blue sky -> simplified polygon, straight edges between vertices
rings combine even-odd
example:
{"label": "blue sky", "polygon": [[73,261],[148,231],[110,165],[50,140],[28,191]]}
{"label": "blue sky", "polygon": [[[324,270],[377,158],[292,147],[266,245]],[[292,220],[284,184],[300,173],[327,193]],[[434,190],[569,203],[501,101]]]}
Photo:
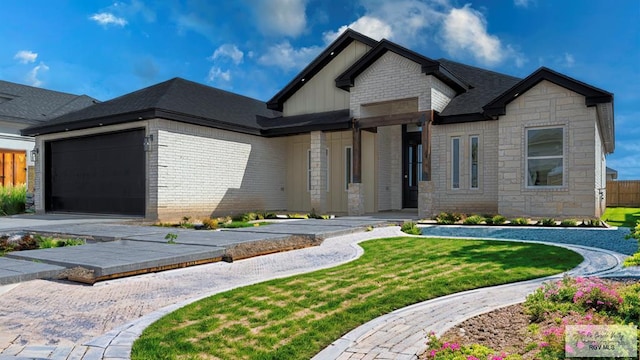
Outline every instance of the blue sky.
{"label": "blue sky", "polygon": [[181,77],[262,100],[268,100],[287,83],[347,26],[377,39],[386,38],[434,59],[442,57],[520,77],[526,76],[543,65],[615,94],[616,150],[608,159],[608,165],[618,170],[621,179],[640,179],[640,17],[640,0],[489,0],[472,2],[452,0],[239,0],[233,1],[177,0],[154,1],[146,0],[102,1],[66,0],[3,0],[0,15],[0,79],[66,92],[89,95],[103,101],[174,77]]}

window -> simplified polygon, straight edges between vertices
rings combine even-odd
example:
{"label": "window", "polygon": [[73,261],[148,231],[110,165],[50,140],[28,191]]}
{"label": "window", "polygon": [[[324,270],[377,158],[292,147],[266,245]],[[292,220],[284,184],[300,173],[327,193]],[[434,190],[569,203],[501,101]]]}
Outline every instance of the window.
{"label": "window", "polygon": [[311,165],[311,152],[310,148],[307,152],[307,191],[310,191],[311,189],[312,168]]}
{"label": "window", "polygon": [[349,183],[353,183],[353,153],[352,148],[353,147],[349,146],[345,148],[345,190],[349,191],[348,190]]}
{"label": "window", "polygon": [[478,189],[479,185],[478,181],[479,167],[478,169],[479,159],[479,136],[471,136],[470,139],[470,189]]}
{"label": "window", "polygon": [[452,185],[451,185],[453,189],[460,189],[460,138],[452,138]]}
{"label": "window", "polygon": [[561,186],[564,184],[563,168],[564,164],[564,153],[563,148],[564,132],[564,128],[539,128],[539,129],[526,129],[527,147],[526,170],[528,187]]}

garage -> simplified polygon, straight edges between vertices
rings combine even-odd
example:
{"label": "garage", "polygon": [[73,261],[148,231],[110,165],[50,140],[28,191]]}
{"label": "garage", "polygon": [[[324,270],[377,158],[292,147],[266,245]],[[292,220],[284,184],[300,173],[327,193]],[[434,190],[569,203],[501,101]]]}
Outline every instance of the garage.
{"label": "garage", "polygon": [[144,128],[126,131],[49,141],[45,142],[45,207],[47,211],[132,215],[145,216],[145,173]]}

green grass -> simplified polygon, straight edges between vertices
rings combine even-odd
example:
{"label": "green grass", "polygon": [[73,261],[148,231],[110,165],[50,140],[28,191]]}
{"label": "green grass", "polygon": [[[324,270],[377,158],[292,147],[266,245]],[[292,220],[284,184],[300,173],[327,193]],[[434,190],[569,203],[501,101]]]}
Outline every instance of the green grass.
{"label": "green grass", "polygon": [[625,227],[629,227],[633,228],[640,219],[640,208],[618,207],[608,207],[605,212],[601,219],[610,225],[614,226]]}
{"label": "green grass", "polygon": [[262,226],[270,224],[269,222],[254,222],[254,223],[242,221],[231,221],[233,222],[225,223],[219,223],[218,226],[220,228],[244,228],[249,227]]}
{"label": "green grass", "polygon": [[414,303],[465,290],[555,274],[573,268],[583,260],[581,256],[566,249],[535,244],[410,237],[401,237],[368,241],[361,244],[365,251],[361,258],[340,266],[307,274],[269,281],[221,293],[194,303],[165,316],[145,330],[132,348],[132,359],[308,359],[345,333],[366,322],[394,310]]}
{"label": "green grass", "polygon": [[0,186],[0,215],[12,215],[22,213],[25,211],[26,201],[26,185],[19,185],[17,186]]}

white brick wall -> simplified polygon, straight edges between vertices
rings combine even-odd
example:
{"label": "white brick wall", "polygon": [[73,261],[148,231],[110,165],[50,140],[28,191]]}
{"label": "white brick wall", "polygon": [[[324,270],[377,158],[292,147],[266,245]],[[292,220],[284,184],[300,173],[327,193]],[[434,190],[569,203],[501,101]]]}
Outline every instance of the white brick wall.
{"label": "white brick wall", "polygon": [[[499,212],[506,216],[554,217],[561,218],[597,216],[596,181],[596,121],[596,107],[586,107],[584,97],[547,81],[542,81],[507,105],[506,114],[499,119],[499,166],[498,173],[499,195]],[[526,188],[525,173],[525,144],[526,128],[539,126],[557,126],[565,128],[565,161],[564,165],[565,185],[559,189],[539,188]]]}
{"label": "white brick wall", "polygon": [[198,217],[256,210],[277,210],[286,208],[286,194],[284,190],[286,169],[286,148],[284,139],[272,139],[164,120],[156,120],[153,127],[157,129],[156,145],[154,149],[157,153],[157,199],[158,215],[159,219],[179,218],[186,216]]}

